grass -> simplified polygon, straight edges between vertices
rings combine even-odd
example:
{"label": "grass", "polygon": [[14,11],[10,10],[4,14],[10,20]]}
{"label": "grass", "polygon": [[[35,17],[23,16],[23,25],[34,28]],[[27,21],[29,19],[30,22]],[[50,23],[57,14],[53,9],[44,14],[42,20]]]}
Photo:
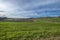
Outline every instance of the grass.
{"label": "grass", "polygon": [[[51,40],[49,39],[53,40],[57,40],[56,39],[58,40],[60,38],[60,18],[42,18],[38,19],[35,19],[38,21],[34,22],[0,22],[0,40]],[[59,37],[58,39],[55,37]]]}

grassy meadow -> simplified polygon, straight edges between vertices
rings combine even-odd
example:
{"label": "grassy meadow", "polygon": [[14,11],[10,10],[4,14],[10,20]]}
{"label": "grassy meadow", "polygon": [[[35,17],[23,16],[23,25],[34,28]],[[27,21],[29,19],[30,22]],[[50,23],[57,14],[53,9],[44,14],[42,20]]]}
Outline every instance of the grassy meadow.
{"label": "grassy meadow", "polygon": [[0,40],[60,40],[60,18],[39,18],[34,20],[37,20],[33,22],[0,22]]}

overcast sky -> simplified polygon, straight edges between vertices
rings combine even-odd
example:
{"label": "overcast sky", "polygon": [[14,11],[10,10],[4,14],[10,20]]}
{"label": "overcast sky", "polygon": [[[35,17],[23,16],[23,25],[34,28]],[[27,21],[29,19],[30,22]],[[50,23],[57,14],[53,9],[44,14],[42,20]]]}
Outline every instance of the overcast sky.
{"label": "overcast sky", "polygon": [[50,17],[54,16],[52,17],[59,16],[60,16],[60,0],[0,0],[0,16],[5,16],[15,18],[28,18],[33,17],[34,18],[41,17],[52,16]]}

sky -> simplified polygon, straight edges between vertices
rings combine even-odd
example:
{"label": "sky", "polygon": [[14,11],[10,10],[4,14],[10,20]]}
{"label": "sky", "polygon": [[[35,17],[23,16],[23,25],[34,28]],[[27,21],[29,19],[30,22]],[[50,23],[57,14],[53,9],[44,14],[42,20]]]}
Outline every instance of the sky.
{"label": "sky", "polygon": [[4,17],[15,18],[32,18],[45,17],[55,17],[60,16],[60,0],[0,0],[0,17]]}

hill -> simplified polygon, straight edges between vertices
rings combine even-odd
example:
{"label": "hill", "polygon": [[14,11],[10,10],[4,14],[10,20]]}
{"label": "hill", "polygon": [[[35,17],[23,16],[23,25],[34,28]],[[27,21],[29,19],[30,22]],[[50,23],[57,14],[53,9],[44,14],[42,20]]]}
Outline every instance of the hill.
{"label": "hill", "polygon": [[0,22],[0,40],[59,40],[60,38],[60,18],[37,18],[37,20],[36,18],[34,22]]}

